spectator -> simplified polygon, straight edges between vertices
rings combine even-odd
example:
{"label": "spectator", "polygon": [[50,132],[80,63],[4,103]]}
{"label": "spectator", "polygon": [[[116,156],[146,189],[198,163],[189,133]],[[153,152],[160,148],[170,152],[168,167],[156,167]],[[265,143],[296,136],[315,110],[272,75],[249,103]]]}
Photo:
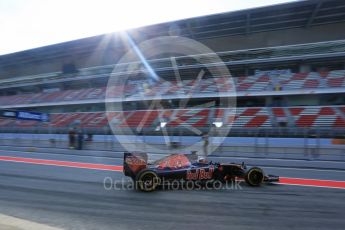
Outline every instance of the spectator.
{"label": "spectator", "polygon": [[282,87],[279,83],[275,85],[275,91],[281,91],[282,89]]}
{"label": "spectator", "polygon": [[70,128],[68,135],[69,137],[69,148],[71,149],[75,149],[75,137],[76,133],[74,128]]}
{"label": "spectator", "polygon": [[91,142],[93,139],[93,135],[90,133],[88,133],[87,136],[88,137],[84,140],[87,141]]}
{"label": "spectator", "polygon": [[81,150],[82,150],[84,138],[84,134],[82,130],[79,130],[78,133],[78,148],[76,149]]}

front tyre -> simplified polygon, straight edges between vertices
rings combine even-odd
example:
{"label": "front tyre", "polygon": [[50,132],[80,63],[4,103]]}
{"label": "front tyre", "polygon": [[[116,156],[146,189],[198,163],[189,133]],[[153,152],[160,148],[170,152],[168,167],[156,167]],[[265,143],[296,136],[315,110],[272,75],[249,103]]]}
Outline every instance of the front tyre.
{"label": "front tyre", "polygon": [[250,185],[251,186],[259,186],[263,183],[264,179],[264,174],[262,169],[257,167],[253,167],[247,171],[245,175],[245,179],[246,183]]}
{"label": "front tyre", "polygon": [[157,172],[155,172],[151,170],[144,170],[138,174],[135,181],[136,181],[136,186],[139,190],[147,192],[151,192],[155,190],[160,183],[160,179],[156,173]]}

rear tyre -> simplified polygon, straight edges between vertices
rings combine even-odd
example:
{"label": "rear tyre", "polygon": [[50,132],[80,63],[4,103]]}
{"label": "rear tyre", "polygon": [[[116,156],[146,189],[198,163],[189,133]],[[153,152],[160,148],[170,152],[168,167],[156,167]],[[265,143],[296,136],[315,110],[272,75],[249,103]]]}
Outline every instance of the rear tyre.
{"label": "rear tyre", "polygon": [[141,191],[150,192],[154,191],[160,183],[160,179],[156,173],[154,171],[150,170],[144,170],[138,174],[135,180],[136,184],[136,188]]}
{"label": "rear tyre", "polygon": [[262,169],[257,167],[253,167],[247,171],[245,175],[245,179],[246,183],[250,185],[251,186],[260,186],[263,182],[264,178],[264,174]]}

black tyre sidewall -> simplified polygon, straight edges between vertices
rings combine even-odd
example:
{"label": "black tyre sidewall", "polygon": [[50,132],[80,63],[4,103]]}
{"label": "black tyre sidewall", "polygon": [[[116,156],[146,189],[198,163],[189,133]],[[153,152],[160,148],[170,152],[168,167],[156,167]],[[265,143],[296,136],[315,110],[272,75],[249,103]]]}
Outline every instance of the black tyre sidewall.
{"label": "black tyre sidewall", "polygon": [[[154,171],[150,170],[145,170],[138,174],[135,180],[136,186],[136,188],[142,191],[149,192],[151,192],[155,190],[159,184],[160,180],[160,179],[156,173]],[[152,181],[154,182],[151,188],[149,188],[144,184],[143,179],[143,178],[147,176],[150,176]],[[155,180],[157,181],[153,181]]]}
{"label": "black tyre sidewall", "polygon": [[[246,183],[252,186],[260,186],[262,183],[264,179],[264,174],[262,169],[257,167],[252,167],[254,168],[249,169],[246,174],[245,177],[245,179]],[[253,173],[260,173],[262,177],[262,180],[259,182],[253,182],[251,178],[251,177]]]}

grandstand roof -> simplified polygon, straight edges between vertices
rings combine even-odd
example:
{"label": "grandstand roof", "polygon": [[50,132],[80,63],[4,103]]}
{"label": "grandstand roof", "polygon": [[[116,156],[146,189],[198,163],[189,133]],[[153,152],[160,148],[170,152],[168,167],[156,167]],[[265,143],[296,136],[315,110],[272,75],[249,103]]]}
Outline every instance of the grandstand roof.
{"label": "grandstand roof", "polygon": [[[342,22],[345,21],[345,1],[341,0],[308,0],[257,8],[211,15],[170,22],[143,27],[130,31],[136,40],[165,35],[179,31],[179,35],[189,37],[200,40],[210,38],[237,35],[243,35],[267,31],[280,30],[290,28],[306,28],[325,24]],[[0,56],[0,66],[10,65],[14,63],[18,64],[37,61],[48,58],[53,58],[64,57],[71,53],[88,53],[93,51],[103,39],[105,35],[92,37],[48,46]],[[121,42],[114,42],[119,48],[123,47]]]}

